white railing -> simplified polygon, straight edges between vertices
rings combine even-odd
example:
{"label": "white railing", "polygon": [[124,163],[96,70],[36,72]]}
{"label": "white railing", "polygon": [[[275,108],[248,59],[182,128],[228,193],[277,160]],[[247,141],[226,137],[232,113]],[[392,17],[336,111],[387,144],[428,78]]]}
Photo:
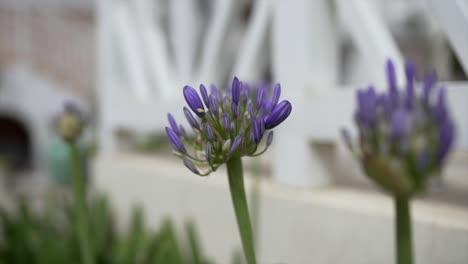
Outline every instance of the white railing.
{"label": "white railing", "polygon": [[[162,130],[166,124],[166,112],[172,112],[181,120],[181,89],[185,84],[212,83],[220,84],[234,75],[247,80],[256,80],[268,66],[272,69],[273,80],[282,82],[284,93],[293,103],[293,113],[286,126],[280,128],[273,152],[273,176],[277,181],[295,185],[322,185],[330,181],[315,150],[311,149],[308,142],[338,142],[340,126],[351,127],[351,114],[354,107],[354,87],[339,85],[340,64],[339,58],[342,24],[357,48],[359,55],[353,64],[367,73],[369,81],[381,88],[386,87],[383,66],[388,57],[393,58],[399,68],[401,81],[402,77],[403,58],[383,18],[370,0],[338,0],[334,1],[318,0],[275,1],[259,0],[254,2],[251,17],[246,26],[240,21],[242,1],[228,0],[213,1],[210,16],[200,14],[193,1],[183,0],[166,1],[132,0],[98,0],[98,54],[99,58],[98,75],[98,84],[101,113],[101,141],[103,150],[112,151],[115,147],[113,132],[117,127],[130,127],[140,131]],[[459,60],[468,75],[468,19],[467,4],[461,1],[447,1],[427,0],[427,11],[435,17],[453,47]],[[458,147],[468,148],[468,83],[447,83],[449,90],[449,98],[458,126]],[[163,16],[167,10],[168,17]]]}

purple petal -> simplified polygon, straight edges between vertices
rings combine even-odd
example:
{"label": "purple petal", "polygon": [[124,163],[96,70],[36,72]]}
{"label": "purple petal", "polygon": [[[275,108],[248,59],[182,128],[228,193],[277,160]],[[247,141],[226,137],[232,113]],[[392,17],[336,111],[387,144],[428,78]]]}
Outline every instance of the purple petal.
{"label": "purple petal", "polygon": [[439,136],[439,148],[438,152],[437,157],[438,162],[442,163],[445,159],[447,155],[450,151],[452,147],[454,140],[455,131],[455,127],[452,121],[450,120],[446,120],[440,129]]}
{"label": "purple petal", "polygon": [[238,105],[240,100],[240,96],[241,84],[237,77],[234,77],[232,84],[232,102]]}
{"label": "purple petal", "polygon": [[413,109],[414,101],[415,101],[414,96],[414,86],[416,74],[416,67],[413,61],[408,61],[405,69],[407,85],[406,88],[406,93],[407,91],[406,97],[405,104],[408,110],[412,110]]}
{"label": "purple petal", "polygon": [[211,112],[214,116],[218,116],[219,110],[219,101],[218,97],[214,94],[211,94],[209,98],[209,108]]}
{"label": "purple petal", "polygon": [[208,94],[206,89],[204,85],[202,83],[200,86],[200,92],[202,96],[202,98],[207,108],[210,108],[210,102]]}
{"label": "purple petal", "polygon": [[224,128],[227,134],[228,132],[229,134],[230,128],[230,121],[231,123],[229,116],[227,112],[224,112],[223,115],[223,122]]}
{"label": "purple petal", "polygon": [[434,113],[434,117],[435,117],[438,124],[443,124],[448,117],[448,112],[446,102],[446,91],[445,87],[443,87],[439,89],[439,91],[436,104],[433,111]]}
{"label": "purple petal", "polygon": [[285,100],[281,102],[272,110],[271,114],[266,117],[265,122],[265,128],[267,129],[271,129],[275,127],[284,121],[290,114],[292,110],[292,107],[289,101]]}
{"label": "purple petal", "polygon": [[198,170],[194,164],[193,163],[193,162],[186,158],[184,158],[184,164],[188,169],[194,173],[199,175],[200,174]]}
{"label": "purple petal", "polygon": [[404,110],[403,109],[399,109],[394,112],[393,112],[391,120],[391,136],[395,138],[401,137],[406,135],[409,131],[410,126],[409,121],[409,117],[408,113]]}
{"label": "purple petal", "polygon": [[215,134],[213,129],[210,124],[206,123],[205,128],[207,134],[210,141],[214,141],[215,137]]}
{"label": "purple petal", "polygon": [[264,122],[262,118],[258,118],[253,120],[252,119],[253,124],[252,128],[255,142],[257,144],[259,144],[263,136],[265,128]]}
{"label": "purple petal", "polygon": [[267,138],[266,145],[267,146],[271,145],[272,141],[273,141],[273,135],[274,135],[273,131],[270,131]]}
{"label": "purple petal", "polygon": [[237,136],[232,145],[230,149],[229,154],[230,156],[238,149],[241,144],[243,140],[243,136],[242,135],[238,135],[240,136]]}
{"label": "purple petal", "polygon": [[274,88],[273,96],[272,98],[271,107],[274,108],[278,103],[280,97],[281,91],[281,85],[278,83],[277,83]]}
{"label": "purple petal", "polygon": [[174,148],[176,150],[182,153],[187,153],[186,149],[182,142],[176,133],[171,128],[167,127],[166,128],[166,133],[170,142]]}
{"label": "purple petal", "polygon": [[393,106],[396,106],[398,103],[398,96],[399,98],[397,84],[395,67],[393,62],[389,59],[387,61],[387,74],[389,89],[389,95]]}
{"label": "purple petal", "polygon": [[194,88],[190,86],[185,86],[183,90],[183,93],[186,101],[189,106],[195,114],[201,118],[204,117],[205,113],[204,107],[200,97]]}
{"label": "purple petal", "polygon": [[183,109],[185,116],[187,120],[191,126],[193,128],[199,130],[200,128],[200,126],[198,122],[195,118],[191,113],[187,107],[184,107]]}
{"label": "purple petal", "polygon": [[173,116],[169,113],[168,112],[167,116],[170,126],[175,133],[179,136],[181,135],[181,134],[179,130],[178,126]]}
{"label": "purple petal", "polygon": [[257,96],[257,100],[256,104],[257,110],[259,110],[263,107],[265,95],[266,93],[267,87],[266,85],[262,85],[260,89],[258,91]]}

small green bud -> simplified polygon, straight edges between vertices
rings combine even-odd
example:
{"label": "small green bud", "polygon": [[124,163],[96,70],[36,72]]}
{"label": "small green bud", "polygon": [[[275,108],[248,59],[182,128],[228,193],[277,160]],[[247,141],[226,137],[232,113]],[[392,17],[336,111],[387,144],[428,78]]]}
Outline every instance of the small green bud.
{"label": "small green bud", "polygon": [[68,107],[66,106],[64,111],[60,116],[58,122],[58,132],[63,139],[68,142],[73,142],[78,139],[82,132],[83,126],[83,121],[81,115],[79,111],[76,107]]}

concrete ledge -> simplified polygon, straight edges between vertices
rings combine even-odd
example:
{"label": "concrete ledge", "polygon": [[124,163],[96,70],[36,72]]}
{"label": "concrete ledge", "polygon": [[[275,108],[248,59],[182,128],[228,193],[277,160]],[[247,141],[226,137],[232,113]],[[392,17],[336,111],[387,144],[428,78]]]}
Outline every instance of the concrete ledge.
{"label": "concrete ledge", "polygon": [[[342,187],[329,187],[317,189],[305,189],[291,188],[274,184],[268,181],[261,181],[259,239],[258,250],[260,263],[299,263],[357,263],[361,264],[394,263],[393,226],[393,205],[391,199],[382,194]],[[188,172],[179,162],[162,158],[129,154],[116,154],[99,157],[94,164],[95,184],[97,189],[107,192],[111,198],[120,219],[125,222],[132,205],[139,203],[145,207],[148,224],[158,225],[164,216],[170,216],[179,224],[191,217],[196,221],[205,251],[219,263],[230,263],[231,255],[234,249],[241,248],[228,191],[226,174],[220,172],[201,178]],[[468,208],[423,200],[417,200],[412,203],[415,244],[416,264],[468,263]],[[251,183],[247,178],[247,189]]]}

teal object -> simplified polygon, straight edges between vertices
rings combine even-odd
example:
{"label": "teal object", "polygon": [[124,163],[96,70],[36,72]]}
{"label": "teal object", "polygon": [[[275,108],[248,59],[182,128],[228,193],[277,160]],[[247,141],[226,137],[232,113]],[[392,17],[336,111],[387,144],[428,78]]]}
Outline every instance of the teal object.
{"label": "teal object", "polygon": [[[60,138],[56,137],[49,146],[48,151],[48,155],[49,171],[51,176],[56,183],[68,186],[71,186],[72,182],[72,166],[70,152],[68,144]],[[81,144],[78,147],[79,153],[83,162],[81,166],[83,166],[83,170],[85,177],[86,182],[87,175],[85,166],[86,162],[85,153],[84,149]]]}

